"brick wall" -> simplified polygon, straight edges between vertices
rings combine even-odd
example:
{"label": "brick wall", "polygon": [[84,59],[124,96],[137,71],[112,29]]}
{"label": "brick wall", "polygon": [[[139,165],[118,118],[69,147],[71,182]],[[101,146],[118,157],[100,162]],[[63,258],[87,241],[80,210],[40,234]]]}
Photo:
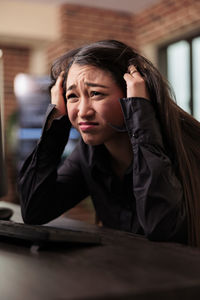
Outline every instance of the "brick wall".
{"label": "brick wall", "polygon": [[200,0],[162,0],[162,1],[141,13],[135,16],[133,22],[134,29],[137,39],[138,47],[141,48],[147,44],[151,43],[160,44],[172,39],[181,37],[185,35],[191,34],[194,32],[200,32]]}
{"label": "brick wall", "polygon": [[27,73],[29,70],[29,60],[30,50],[26,48],[22,48],[7,46],[0,45],[0,47],[3,51],[4,71],[4,90],[5,112],[5,119],[7,120],[12,113],[16,111],[17,105],[17,103],[14,94],[14,88],[13,84],[15,76],[19,73]]}
{"label": "brick wall", "polygon": [[200,0],[162,0],[148,9],[136,15],[100,9],[68,4],[61,6],[59,18],[60,34],[60,38],[48,48],[48,56],[49,66],[56,57],[68,50],[83,44],[103,39],[117,39],[129,44],[134,47],[142,50],[146,45],[151,44],[159,45],[175,38],[178,38],[187,34],[192,34],[200,31]]}
{"label": "brick wall", "polygon": [[148,9],[136,15],[113,11],[68,4],[62,5],[60,9],[59,20],[60,36],[57,41],[51,44],[47,50],[48,64],[50,66],[53,60],[71,48],[77,47],[83,44],[103,39],[118,39],[142,51],[146,46],[150,44],[156,47],[161,45],[166,42],[187,35],[199,33],[200,29],[200,0],[161,0],[160,2],[152,6]]}
{"label": "brick wall", "polygon": [[14,120],[17,109],[17,104],[16,99],[14,95],[14,88],[13,84],[15,76],[19,73],[25,73],[29,72],[29,59],[30,49],[26,48],[8,46],[0,44],[0,47],[3,51],[3,56],[4,78],[4,103],[5,117],[6,139],[7,142],[6,147],[6,161],[8,177],[8,193],[6,197],[1,198],[1,200],[13,202],[18,202],[18,197],[16,191],[16,180],[15,159],[14,154],[11,147],[9,143],[10,139],[10,129]]}
{"label": "brick wall", "polygon": [[50,65],[54,59],[68,50],[77,47],[81,45],[99,40],[108,39],[116,39],[120,40],[124,42],[129,42],[130,45],[135,46],[136,42],[134,38],[134,29],[132,25],[132,15],[127,13],[117,12],[101,9],[86,7],[76,5],[66,4],[68,5],[61,5],[59,19],[60,37],[57,41],[50,46],[48,50],[48,60]]}

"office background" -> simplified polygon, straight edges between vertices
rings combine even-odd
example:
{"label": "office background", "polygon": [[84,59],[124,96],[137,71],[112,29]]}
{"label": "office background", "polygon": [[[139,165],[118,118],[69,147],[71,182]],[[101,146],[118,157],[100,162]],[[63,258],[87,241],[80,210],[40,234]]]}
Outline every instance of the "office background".
{"label": "office background", "polygon": [[[28,93],[26,79],[35,83],[45,82],[45,91],[39,93],[43,100],[42,115],[49,100],[47,92],[47,82],[52,61],[62,53],[74,47],[97,40],[106,39],[118,39],[136,48],[154,63],[169,80],[175,92],[178,104],[200,121],[200,15],[200,0],[126,0],[113,0],[97,1],[81,0],[77,1],[57,0],[26,1],[16,0],[0,0],[0,48],[3,52],[3,73],[4,115],[6,135],[6,161],[8,177],[8,194],[1,200],[17,203],[19,202],[16,183],[20,153],[20,139],[26,139],[30,143],[29,148],[33,147],[38,136],[41,125],[41,118],[37,125],[29,126],[30,131],[20,131],[21,126],[20,121],[21,103],[19,94]],[[94,222],[93,211],[87,201],[71,211],[71,216]],[[32,121],[38,117],[37,113],[32,115]],[[37,88],[35,92],[29,88],[38,99]],[[26,96],[27,104],[31,97]]]}

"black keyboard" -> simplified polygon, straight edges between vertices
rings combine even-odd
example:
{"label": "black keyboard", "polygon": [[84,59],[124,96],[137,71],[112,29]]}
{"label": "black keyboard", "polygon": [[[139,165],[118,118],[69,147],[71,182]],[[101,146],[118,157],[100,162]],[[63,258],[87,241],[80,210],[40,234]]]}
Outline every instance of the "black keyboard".
{"label": "black keyboard", "polygon": [[39,225],[31,225],[9,221],[4,221],[0,220],[0,241],[1,237],[6,238],[20,239],[21,240],[29,241],[35,244],[48,243],[72,243],[93,244],[97,244],[101,243],[101,238],[98,233],[68,229]]}

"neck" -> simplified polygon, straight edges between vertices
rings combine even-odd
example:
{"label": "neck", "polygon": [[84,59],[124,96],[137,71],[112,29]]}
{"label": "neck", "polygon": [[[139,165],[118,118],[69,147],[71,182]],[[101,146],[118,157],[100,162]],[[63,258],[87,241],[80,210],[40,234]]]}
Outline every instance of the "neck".
{"label": "neck", "polygon": [[127,133],[121,133],[119,137],[118,138],[108,142],[109,143],[105,143],[105,145],[111,156],[111,163],[113,171],[121,178],[123,178],[125,172],[130,165],[133,159],[133,153],[132,148],[129,137]]}

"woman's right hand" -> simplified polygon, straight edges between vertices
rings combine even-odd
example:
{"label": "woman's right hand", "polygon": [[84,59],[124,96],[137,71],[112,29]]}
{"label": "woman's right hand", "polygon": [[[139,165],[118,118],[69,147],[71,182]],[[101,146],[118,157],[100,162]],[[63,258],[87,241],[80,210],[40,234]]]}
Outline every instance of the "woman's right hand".
{"label": "woman's right hand", "polygon": [[51,103],[57,106],[56,107],[56,108],[58,115],[66,115],[67,113],[66,106],[63,95],[63,83],[64,79],[63,74],[64,76],[64,71],[62,71],[58,77],[55,84],[51,89]]}
{"label": "woman's right hand", "polygon": [[144,79],[134,65],[131,65],[129,68],[129,73],[125,73],[124,76],[125,82],[126,80],[127,90],[127,97],[139,97],[144,98],[149,100],[150,99],[145,81]]}

